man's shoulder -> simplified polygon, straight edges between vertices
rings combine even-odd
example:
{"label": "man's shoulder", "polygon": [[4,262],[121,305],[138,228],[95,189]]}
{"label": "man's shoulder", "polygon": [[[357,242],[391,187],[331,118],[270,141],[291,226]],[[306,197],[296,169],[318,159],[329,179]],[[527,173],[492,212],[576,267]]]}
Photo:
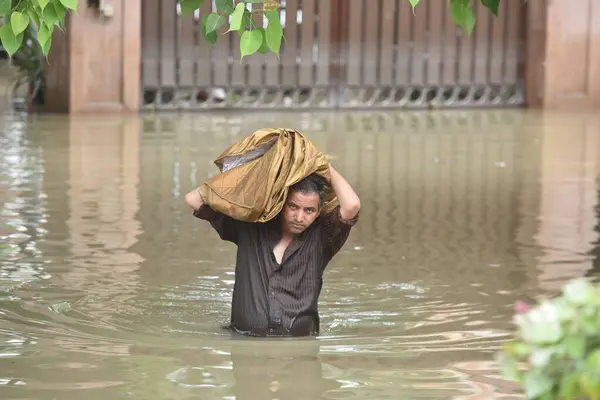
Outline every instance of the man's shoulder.
{"label": "man's shoulder", "polygon": [[355,215],[354,217],[350,218],[344,218],[341,214],[341,210],[340,205],[336,205],[333,209],[322,215],[321,216],[321,224],[332,224],[341,225],[345,226],[349,228],[353,227],[358,221],[359,219],[360,212]]}

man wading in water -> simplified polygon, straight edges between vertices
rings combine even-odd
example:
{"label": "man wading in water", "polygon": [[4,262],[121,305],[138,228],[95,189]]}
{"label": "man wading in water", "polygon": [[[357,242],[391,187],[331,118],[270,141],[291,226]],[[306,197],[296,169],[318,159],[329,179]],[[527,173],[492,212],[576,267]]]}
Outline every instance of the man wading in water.
{"label": "man wading in water", "polygon": [[323,205],[326,181],[314,173],[290,187],[286,201],[278,216],[265,223],[251,223],[239,221],[215,211],[205,204],[198,190],[188,193],[185,198],[186,202],[192,209],[195,217],[208,221],[222,239],[238,245],[230,324],[228,328],[238,333],[255,336],[298,336],[317,335],[319,331],[318,299],[322,286],[323,272],[332,258],[341,248],[347,239],[351,229],[357,221],[360,207],[360,200],[350,185],[330,164],[331,185],[340,203],[329,213],[321,215],[320,210]]}

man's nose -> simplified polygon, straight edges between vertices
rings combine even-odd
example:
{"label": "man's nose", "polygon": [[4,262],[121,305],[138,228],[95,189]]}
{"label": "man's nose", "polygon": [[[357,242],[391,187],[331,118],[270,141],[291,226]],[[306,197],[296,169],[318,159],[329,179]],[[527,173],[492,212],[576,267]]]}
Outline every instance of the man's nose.
{"label": "man's nose", "polygon": [[295,215],[295,220],[299,222],[301,222],[303,221],[305,216],[303,212],[302,211],[298,211]]}

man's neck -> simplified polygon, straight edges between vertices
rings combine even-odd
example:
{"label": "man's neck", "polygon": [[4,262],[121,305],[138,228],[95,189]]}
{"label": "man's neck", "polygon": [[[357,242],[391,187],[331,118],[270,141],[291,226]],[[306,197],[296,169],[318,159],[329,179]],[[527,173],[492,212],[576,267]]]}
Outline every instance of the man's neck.
{"label": "man's neck", "polygon": [[281,241],[291,242],[294,238],[294,237],[297,236],[292,233],[285,231],[285,229],[282,229],[281,234]]}

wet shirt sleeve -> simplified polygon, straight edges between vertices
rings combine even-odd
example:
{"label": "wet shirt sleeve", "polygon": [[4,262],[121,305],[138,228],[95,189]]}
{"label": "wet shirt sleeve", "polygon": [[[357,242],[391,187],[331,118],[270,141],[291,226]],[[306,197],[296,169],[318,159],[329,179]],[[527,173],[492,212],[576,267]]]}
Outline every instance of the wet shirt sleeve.
{"label": "wet shirt sleeve", "polygon": [[222,240],[229,241],[237,244],[238,242],[239,233],[242,223],[222,213],[215,211],[209,205],[204,204],[197,210],[192,213],[197,218],[208,221],[213,228],[219,235]]}
{"label": "wet shirt sleeve", "polygon": [[327,258],[331,258],[339,251],[346,241],[352,228],[357,222],[359,218],[359,213],[353,219],[344,219],[341,215],[340,206],[337,206],[330,212],[324,216],[324,219],[321,232]]}

